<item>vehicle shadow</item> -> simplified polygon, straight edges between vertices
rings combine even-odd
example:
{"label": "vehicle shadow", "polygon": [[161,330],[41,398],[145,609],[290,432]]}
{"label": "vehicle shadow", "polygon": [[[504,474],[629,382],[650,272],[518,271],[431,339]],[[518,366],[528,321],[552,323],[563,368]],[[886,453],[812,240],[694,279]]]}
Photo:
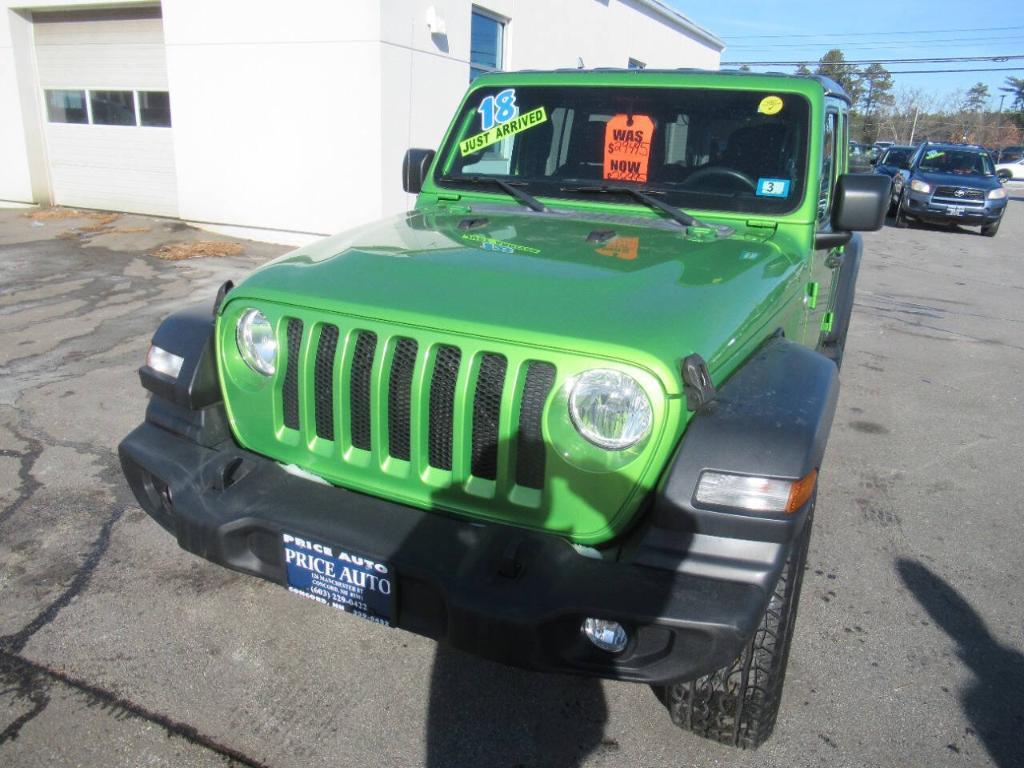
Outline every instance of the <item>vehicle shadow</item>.
{"label": "vehicle shadow", "polygon": [[601,749],[608,712],[600,680],[591,678],[526,672],[474,657],[440,644],[436,649],[431,677],[426,736],[428,768],[542,766],[557,768],[581,765],[590,754]]}
{"label": "vehicle shadow", "polygon": [[[907,222],[906,228],[927,231],[931,231],[949,234],[955,234],[981,236],[977,227],[968,228],[957,224],[936,224],[912,219]],[[884,224],[889,228],[898,228],[895,221],[895,217],[887,213]]]}
{"label": "vehicle shadow", "polygon": [[[463,766],[506,768],[521,767],[569,768],[580,765],[597,752],[617,749],[615,743],[604,741],[608,713],[602,681],[595,677],[532,672],[487,660],[461,651],[445,641],[454,628],[450,624],[441,628],[432,668],[427,712],[425,765],[429,768],[453,768]],[[581,482],[549,453],[545,484],[564,483],[581,503],[601,509],[601,490],[623,499],[631,488],[617,485],[596,487]],[[432,501],[440,514],[466,501],[458,491],[450,488],[435,490]],[[513,441],[491,447],[491,459],[511,454],[526,447]],[[500,578],[496,571],[499,564],[495,559],[493,574],[476,569],[474,578],[487,580]],[[524,555],[521,564],[525,574],[532,568],[532,555]],[[404,547],[416,547],[416,532],[404,542]],[[478,556],[468,553],[460,569],[471,561],[479,562]],[[461,608],[449,605],[444,614],[450,617]],[[483,642],[500,643],[503,638],[479,639]],[[467,632],[465,625],[455,632]]]}
{"label": "vehicle shadow", "polygon": [[1024,697],[1024,654],[1000,644],[990,633],[981,617],[954,588],[924,565],[915,560],[900,558],[896,566],[900,578],[938,626],[942,628],[957,645],[957,655],[975,675],[975,680],[960,694],[963,710],[995,764],[1001,768],[1020,766],[1024,750],[1024,712],[1020,709]]}

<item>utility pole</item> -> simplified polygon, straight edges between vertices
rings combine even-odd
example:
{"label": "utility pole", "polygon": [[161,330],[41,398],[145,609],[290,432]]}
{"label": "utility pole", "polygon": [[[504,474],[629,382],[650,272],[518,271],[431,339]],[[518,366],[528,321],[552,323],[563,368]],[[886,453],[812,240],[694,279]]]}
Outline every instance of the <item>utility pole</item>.
{"label": "utility pole", "polygon": [[869,89],[866,100],[865,114],[864,126],[862,130],[862,139],[866,140],[871,139],[872,142],[877,139],[878,132],[877,128],[872,138],[871,132],[869,127],[872,114],[874,79],[869,80]]}
{"label": "utility pole", "polygon": [[915,115],[909,140],[909,144],[913,144],[914,137],[916,130],[916,125],[918,118],[920,107],[918,106],[915,111]]}
{"label": "utility pole", "polygon": [[999,113],[1001,114],[1003,111],[1003,107],[1004,101],[1006,97],[1006,94],[1002,94],[1000,97],[1000,102]]}

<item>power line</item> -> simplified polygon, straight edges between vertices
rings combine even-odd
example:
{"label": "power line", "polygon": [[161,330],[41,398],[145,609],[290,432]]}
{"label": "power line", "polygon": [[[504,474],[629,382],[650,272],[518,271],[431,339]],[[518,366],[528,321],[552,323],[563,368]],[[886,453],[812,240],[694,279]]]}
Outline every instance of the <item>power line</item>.
{"label": "power line", "polygon": [[[999,26],[1001,27],[977,28],[966,28],[931,30],[914,30],[858,32],[844,32],[842,37],[885,36],[904,36],[920,34],[936,34],[956,32],[976,32],[1017,30],[1024,29],[1024,26]],[[835,38],[836,32],[832,31],[824,33],[784,34],[758,35],[754,34],[740,35],[728,35],[729,38],[738,39],[801,38],[822,37]]]}
{"label": "power line", "polygon": [[984,72],[1001,72],[1024,71],[1024,67],[1011,67],[1007,68],[978,68],[956,69],[909,70],[896,70],[888,72],[891,74],[923,74]]}
{"label": "power line", "polygon": [[[1010,54],[1012,55],[945,57],[911,58],[845,60],[840,63],[848,65],[863,65],[875,63],[882,64],[913,64],[936,63],[971,62],[992,62],[1001,63],[1011,60],[1024,59],[1024,54]],[[796,66],[802,64],[817,63],[817,60],[808,59],[791,60],[738,61],[722,62],[722,66],[756,65],[761,66]]]}
{"label": "power line", "polygon": [[[913,47],[926,47],[937,44],[958,44],[962,45],[981,44],[1019,40],[1021,35],[1014,35],[971,38],[937,38],[930,40],[918,40],[896,41],[895,40],[843,42],[842,49],[861,48],[890,48]],[[773,48],[800,48],[821,47],[835,43],[821,41],[796,44],[788,43],[769,43],[728,45],[728,49],[746,49],[759,50]]]}

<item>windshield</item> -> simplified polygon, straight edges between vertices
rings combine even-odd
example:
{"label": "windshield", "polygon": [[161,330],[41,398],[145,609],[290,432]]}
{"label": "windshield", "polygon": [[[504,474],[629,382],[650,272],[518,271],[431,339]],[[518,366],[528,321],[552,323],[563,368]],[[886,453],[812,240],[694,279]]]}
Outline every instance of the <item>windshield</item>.
{"label": "windshield", "polygon": [[890,150],[886,152],[881,164],[902,167],[906,165],[910,158],[912,150],[900,149],[902,150]]}
{"label": "windshield", "polygon": [[656,194],[663,201],[682,208],[764,213],[785,213],[799,206],[805,182],[809,104],[805,98],[793,94],[692,88],[550,87],[483,88],[472,94],[442,155],[434,181],[444,188],[470,188],[472,177],[500,178],[534,195],[580,199],[580,187],[626,186]]}
{"label": "windshield", "polygon": [[960,175],[979,175],[990,176],[994,174],[994,169],[990,158],[987,153],[971,150],[930,149],[925,151],[918,164],[919,170],[927,172],[946,173]]}

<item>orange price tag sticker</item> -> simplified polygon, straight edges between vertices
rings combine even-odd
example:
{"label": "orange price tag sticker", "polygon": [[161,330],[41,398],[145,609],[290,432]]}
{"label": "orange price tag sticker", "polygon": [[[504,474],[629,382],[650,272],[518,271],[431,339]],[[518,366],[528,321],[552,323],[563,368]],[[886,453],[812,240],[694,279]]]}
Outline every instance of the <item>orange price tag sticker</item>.
{"label": "orange price tag sticker", "polygon": [[619,114],[612,117],[606,125],[603,176],[604,180],[647,182],[651,144],[654,128],[652,119],[645,115],[631,115]]}
{"label": "orange price tag sticker", "polygon": [[639,237],[632,237],[618,236],[613,239],[604,247],[597,249],[597,253],[606,256],[617,258],[621,260],[631,261],[637,258],[639,243]]}

